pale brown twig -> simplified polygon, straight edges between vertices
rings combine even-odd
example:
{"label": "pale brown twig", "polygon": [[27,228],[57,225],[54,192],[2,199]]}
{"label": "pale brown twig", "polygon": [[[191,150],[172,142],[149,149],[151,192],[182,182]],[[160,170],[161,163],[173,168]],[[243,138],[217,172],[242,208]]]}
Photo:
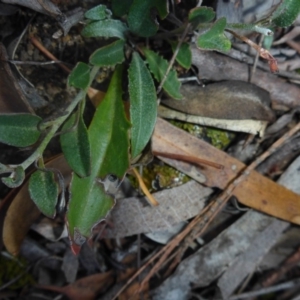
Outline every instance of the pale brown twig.
{"label": "pale brown twig", "polygon": [[147,188],[141,176],[138,171],[134,168],[132,168],[132,171],[136,178],[137,178],[139,185],[139,186],[146,196],[149,203],[150,204],[153,206],[156,206],[160,204],[157,201],[151,194]]}
{"label": "pale brown twig", "polygon": [[223,169],[224,167],[223,165],[210,161],[196,157],[188,155],[184,155],[172,153],[163,152],[153,151],[153,155],[158,156],[166,157],[169,158],[184,161],[195,164],[201,167],[204,165],[205,165],[216,168],[217,169]]}
{"label": "pale brown twig", "polygon": [[191,26],[190,22],[186,27],[179,41],[171,59],[169,63],[169,65],[164,75],[164,76],[157,89],[157,94],[159,94],[166,80],[169,73],[170,72],[173,65],[175,61],[177,55],[185,37],[191,27]]}
{"label": "pale brown twig", "polygon": [[58,62],[58,64],[62,69],[68,73],[72,72],[71,71],[68,67],[63,64],[59,63],[59,60],[43,46],[37,38],[31,35],[29,38],[33,45],[37,48],[47,57],[54,61]]}
{"label": "pale brown twig", "polygon": [[[257,52],[255,58],[251,71],[249,81],[251,83],[255,72],[256,72],[257,65],[259,56],[259,52]],[[263,33],[260,37],[259,44],[257,44],[261,47],[264,37]]]}

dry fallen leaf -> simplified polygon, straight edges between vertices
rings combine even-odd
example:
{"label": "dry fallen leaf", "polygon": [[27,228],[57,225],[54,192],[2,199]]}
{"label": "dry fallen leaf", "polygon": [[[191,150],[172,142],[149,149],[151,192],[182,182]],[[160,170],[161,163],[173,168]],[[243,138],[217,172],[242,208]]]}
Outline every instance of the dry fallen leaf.
{"label": "dry fallen leaf", "polygon": [[[40,212],[31,199],[28,190],[28,179],[18,191],[16,195],[8,195],[8,197],[13,197],[12,202],[8,209],[4,220],[3,227],[3,242],[8,252],[14,255],[18,255],[22,242],[26,235],[30,227],[35,220],[40,216]],[[46,168],[50,168],[59,169],[67,181],[71,173],[70,169],[67,164],[63,156],[57,156],[46,164]],[[29,178],[29,174],[27,177]]]}
{"label": "dry fallen leaf", "polygon": [[[211,187],[216,187],[223,189],[234,179],[245,166],[243,163],[203,141],[196,138],[182,130],[175,127],[162,119],[158,119],[152,141],[153,151],[195,156],[207,160],[220,163],[224,166],[224,170],[218,170],[209,167],[205,167],[201,169],[191,164],[176,160],[160,157],[160,159],[190,176],[197,181]],[[233,194],[237,197],[239,201],[245,205],[279,218],[298,224],[300,224],[300,196],[274,182],[258,173],[254,171],[249,174],[248,178],[236,187]]]}
{"label": "dry fallen leaf", "polygon": [[182,221],[191,218],[201,211],[204,206],[206,201],[213,191],[212,189],[204,187],[195,182],[191,181],[179,187],[164,190],[153,194],[160,204],[159,206],[153,207],[144,205],[142,198],[134,197],[117,200],[116,206],[114,208],[111,213],[113,225],[113,228],[107,228],[107,237],[112,238],[116,238],[128,236],[135,234],[142,233],[155,232],[161,230],[165,230]]}
{"label": "dry fallen leaf", "polygon": [[97,295],[101,292],[103,292],[113,283],[114,279],[112,271],[108,271],[110,272],[96,274],[88,276],[78,280],[71,284],[67,286],[62,287],[54,286],[39,286],[39,288],[45,289],[53,291],[67,295],[69,299],[74,300],[80,300],[84,299],[87,300],[91,300],[95,299]]}

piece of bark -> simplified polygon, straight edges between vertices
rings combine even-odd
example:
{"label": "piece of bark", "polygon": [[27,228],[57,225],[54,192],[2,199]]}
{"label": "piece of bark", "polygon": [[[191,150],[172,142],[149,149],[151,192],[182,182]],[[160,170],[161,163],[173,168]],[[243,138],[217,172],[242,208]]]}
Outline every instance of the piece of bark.
{"label": "piece of bark", "polygon": [[[159,118],[158,119],[152,140],[152,147],[154,152],[171,153],[195,157],[214,162],[220,163],[224,166],[223,170],[219,170],[209,167],[204,166],[200,168],[194,165],[181,161],[163,157],[159,157],[160,159],[196,180],[210,187],[217,187],[223,190],[234,179],[245,166],[242,162],[230,156],[224,152],[195,137]],[[245,205],[266,213],[300,225],[300,196],[287,189],[254,171],[249,174],[246,180],[240,183],[234,190],[233,194],[237,197],[239,201]]]}
{"label": "piece of bark", "polygon": [[209,284],[224,272],[237,256],[247,250],[255,236],[269,226],[273,222],[273,218],[254,211],[249,211],[211,242],[203,247],[195,253],[180,263],[174,274],[169,277],[163,284],[154,291],[154,300],[187,300],[191,287],[203,287]]}
{"label": "piece of bark", "polygon": [[288,228],[289,223],[280,220],[274,219],[263,231],[259,232],[257,236],[252,240],[250,245],[245,252],[236,259],[231,262],[231,265],[221,277],[218,282],[218,285],[221,291],[222,296],[225,300],[229,298],[229,297],[244,280],[246,276],[252,273],[263,258],[265,254],[269,252],[271,248],[277,241],[282,234],[282,232]]}
{"label": "piece of bark", "polygon": [[[238,257],[218,281],[218,285],[222,293],[223,299],[228,299],[241,282],[245,279],[247,275],[253,272],[264,256],[279,239],[282,232],[288,228],[289,224],[280,220],[274,219],[274,221],[263,231],[259,233],[245,253]],[[288,188],[298,194],[300,194],[299,177],[300,157],[298,157],[289,167],[279,179],[278,183]]]}
{"label": "piece of bark", "polygon": [[[210,51],[204,51],[200,50],[194,46],[191,46],[192,56],[192,64],[198,68],[200,78],[204,79],[217,81],[228,80],[236,80],[249,81],[250,69],[248,65],[235,60],[229,57]],[[262,71],[257,69],[253,77],[252,82],[258,86],[270,92],[273,108],[293,108],[300,105],[300,97],[299,99],[300,89],[296,85],[290,84],[284,80],[269,72]]]}
{"label": "piece of bark", "polygon": [[155,208],[148,205],[145,206],[142,198],[134,197],[117,200],[116,205],[111,213],[112,220],[114,225],[113,228],[108,228],[106,237],[111,238],[118,238],[140,233],[144,233],[153,232],[161,230],[165,230],[180,222],[188,219],[194,216],[202,210],[205,204],[205,202],[212,193],[212,189],[204,187],[193,181],[191,181],[181,186],[155,193],[154,196],[159,203]]}

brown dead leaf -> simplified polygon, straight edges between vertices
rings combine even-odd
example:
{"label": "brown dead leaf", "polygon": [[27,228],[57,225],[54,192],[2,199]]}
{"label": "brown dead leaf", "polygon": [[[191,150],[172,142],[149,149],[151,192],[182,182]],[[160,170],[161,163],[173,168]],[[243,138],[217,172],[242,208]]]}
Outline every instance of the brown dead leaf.
{"label": "brown dead leaf", "polygon": [[113,272],[109,271],[110,272],[96,274],[88,276],[78,280],[71,284],[63,287],[53,286],[38,286],[39,288],[53,291],[64,294],[72,300],[80,300],[84,299],[87,300],[91,300],[95,299],[97,295],[101,292],[103,292],[113,283],[114,279]]}
{"label": "brown dead leaf", "polygon": [[[158,119],[152,141],[153,151],[179,154],[195,156],[206,160],[210,160],[214,162],[222,162],[224,170],[215,170],[214,168],[206,167],[201,169],[193,165],[183,162],[162,157],[159,158],[174,167],[190,176],[201,183],[211,187],[216,187],[223,189],[235,178],[244,167],[243,163],[203,141],[173,126],[162,119]],[[244,181],[235,188],[234,193],[238,200],[245,205],[279,218],[298,224],[300,224],[300,196],[274,182],[258,173],[254,171],[250,173],[246,180]]]}
{"label": "brown dead leaf", "polygon": [[[9,194],[8,197],[13,197],[12,202],[8,209],[4,219],[3,228],[3,242],[8,252],[14,255],[18,255],[22,242],[26,235],[30,227],[35,220],[40,216],[40,212],[31,199],[29,193],[28,189],[28,185],[29,173],[26,181],[18,191],[16,195],[14,194]],[[46,164],[46,168],[50,168],[59,169],[67,181],[70,176],[71,171],[64,158],[62,155],[56,157],[47,163]]]}

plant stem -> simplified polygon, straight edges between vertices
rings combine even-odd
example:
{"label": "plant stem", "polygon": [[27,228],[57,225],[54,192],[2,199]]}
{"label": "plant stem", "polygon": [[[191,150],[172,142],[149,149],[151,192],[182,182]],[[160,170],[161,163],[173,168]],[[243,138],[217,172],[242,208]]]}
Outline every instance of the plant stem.
{"label": "plant stem", "polygon": [[[86,90],[81,90],[76,96],[70,104],[65,111],[64,115],[56,119],[53,125],[46,135],[42,142],[41,143],[38,147],[23,163],[18,166],[20,166],[25,170],[34,162],[41,156],[48,144],[60,127],[69,116],[74,110],[80,101],[85,98],[86,94],[87,94]],[[89,86],[90,86],[96,75],[99,69],[99,67],[94,66],[91,71],[90,74],[90,79]],[[15,167],[18,165],[14,166],[11,165],[11,167]]]}

